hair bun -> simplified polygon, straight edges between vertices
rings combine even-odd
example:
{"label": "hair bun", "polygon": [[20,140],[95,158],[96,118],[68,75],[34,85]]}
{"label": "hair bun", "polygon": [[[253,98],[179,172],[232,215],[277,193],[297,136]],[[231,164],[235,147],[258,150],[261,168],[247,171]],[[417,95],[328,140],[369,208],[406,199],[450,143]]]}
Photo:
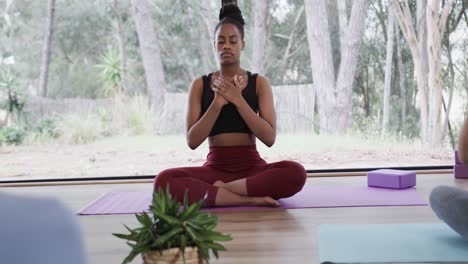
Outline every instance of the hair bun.
{"label": "hair bun", "polygon": [[225,18],[229,18],[238,21],[243,27],[245,24],[244,19],[243,19],[241,11],[237,5],[235,4],[230,3],[225,5],[220,9],[219,18],[220,21]]}

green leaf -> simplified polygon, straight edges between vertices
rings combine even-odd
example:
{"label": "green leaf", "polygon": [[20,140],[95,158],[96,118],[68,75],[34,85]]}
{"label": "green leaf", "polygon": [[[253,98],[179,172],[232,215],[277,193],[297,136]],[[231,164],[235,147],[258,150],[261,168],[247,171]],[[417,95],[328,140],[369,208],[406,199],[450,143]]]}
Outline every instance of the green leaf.
{"label": "green leaf", "polygon": [[[137,241],[138,237],[138,233],[135,231],[129,228],[128,226],[124,225],[125,228],[129,231],[130,231],[130,234],[121,234],[113,233],[113,235],[119,238],[127,240]],[[136,230],[138,230],[137,228]]]}
{"label": "green leaf", "polygon": [[168,200],[168,204],[167,215],[168,215],[176,217],[178,216],[179,209],[181,206],[181,204],[175,200],[174,199],[170,199]]}
{"label": "green leaf", "polygon": [[184,210],[186,207],[187,209],[189,205],[188,202],[188,191],[187,189],[184,193],[184,198],[183,202]]}
{"label": "green leaf", "polygon": [[204,229],[200,226],[197,226],[199,225],[193,223],[189,221],[185,221],[184,223],[185,223],[193,228],[197,230],[202,230]]}
{"label": "green leaf", "polygon": [[122,264],[126,264],[131,262],[139,253],[140,255],[140,253],[135,251],[131,251],[129,255],[123,260]]}
{"label": "green leaf", "polygon": [[142,214],[135,214],[136,217],[139,222],[139,223],[144,224],[143,217],[142,219]]}
{"label": "green leaf", "polygon": [[150,216],[145,212],[143,213],[143,217],[144,225],[147,227],[151,227],[153,224],[153,222]]}
{"label": "green leaf", "polygon": [[180,240],[181,240],[180,247],[183,251],[187,245],[187,236],[185,235],[181,235]]}
{"label": "green leaf", "polygon": [[209,248],[204,245],[204,244],[197,242],[196,243],[198,250],[198,252],[202,257],[203,258],[207,260],[209,259]]}
{"label": "green leaf", "polygon": [[185,228],[189,235],[192,239],[193,240],[196,242],[198,241],[202,241],[202,239],[197,235],[195,230],[194,230],[189,226],[185,226]]}
{"label": "green leaf", "polygon": [[221,250],[225,251],[227,249],[224,246],[218,243],[214,242],[209,242],[205,244],[210,248],[217,250]]}
{"label": "green leaf", "polygon": [[228,241],[232,240],[232,237],[229,235],[224,235],[218,232],[208,230],[204,232],[203,232],[202,236],[204,241]]}
{"label": "green leaf", "polygon": [[217,223],[211,223],[213,224],[209,224],[205,225],[205,228],[209,230],[213,230],[217,225]]}
{"label": "green leaf", "polygon": [[137,248],[137,244],[133,244],[129,242],[125,243],[133,249],[136,249]]}
{"label": "green leaf", "polygon": [[197,212],[194,216],[190,218],[191,221],[199,223],[199,224],[210,223],[212,222],[217,223],[218,219],[216,216],[213,216],[206,212]]}
{"label": "green leaf", "polygon": [[182,221],[174,217],[173,217],[166,215],[165,214],[158,211],[153,211],[153,214],[158,217],[172,225],[181,225],[182,223]]}
{"label": "green leaf", "polygon": [[203,201],[199,201],[199,202],[191,204],[188,208],[184,207],[184,210],[180,217],[181,220],[184,221],[189,218],[190,218],[191,214],[199,210],[201,207],[203,203]]}
{"label": "green leaf", "polygon": [[152,247],[158,247],[160,246],[167,241],[172,237],[184,231],[185,230],[181,227],[177,227],[179,228],[174,229],[168,233],[164,235],[159,237],[152,243]]}
{"label": "green leaf", "polygon": [[213,249],[212,250],[212,251],[216,258],[219,258],[218,251],[219,250]]}
{"label": "green leaf", "polygon": [[131,234],[120,234],[114,233],[111,235],[113,235],[119,238],[127,240],[136,241],[137,241],[137,239],[133,233],[133,235]]}
{"label": "green leaf", "polygon": [[172,199],[172,194],[171,196],[169,184],[167,184],[166,187],[166,195],[169,201],[170,200]]}

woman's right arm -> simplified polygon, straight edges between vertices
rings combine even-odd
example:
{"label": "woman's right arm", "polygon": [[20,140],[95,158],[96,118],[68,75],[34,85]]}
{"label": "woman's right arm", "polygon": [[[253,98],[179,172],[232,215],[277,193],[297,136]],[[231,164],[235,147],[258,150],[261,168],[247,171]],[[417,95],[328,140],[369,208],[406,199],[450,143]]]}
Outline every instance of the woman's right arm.
{"label": "woman's right arm", "polygon": [[459,147],[458,149],[460,161],[465,164],[468,164],[468,117],[467,117],[464,123],[464,125],[460,134],[459,143]]}
{"label": "woman's right arm", "polygon": [[221,110],[225,103],[220,100],[219,96],[215,96],[215,98],[203,116],[201,116],[201,101],[203,89],[203,78],[198,78],[193,82],[189,92],[189,99],[186,118],[186,137],[188,146],[193,150],[203,143],[203,142],[209,135],[221,111]]}

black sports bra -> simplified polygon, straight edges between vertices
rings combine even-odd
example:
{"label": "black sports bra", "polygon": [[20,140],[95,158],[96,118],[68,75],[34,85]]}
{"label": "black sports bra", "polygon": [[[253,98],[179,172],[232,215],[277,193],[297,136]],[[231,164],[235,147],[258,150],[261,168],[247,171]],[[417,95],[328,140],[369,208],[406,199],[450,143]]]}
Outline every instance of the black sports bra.
{"label": "black sports bra", "polygon": [[[209,136],[213,136],[224,133],[246,133],[251,134],[251,131],[235,107],[232,103],[227,103],[222,109],[209,135]],[[248,79],[247,87],[242,91],[242,95],[254,112],[258,113],[258,99],[256,89],[256,79],[259,74],[252,74],[247,71]],[[214,98],[214,93],[211,89],[211,82],[212,72],[211,74],[202,76],[203,82],[203,89],[201,107],[201,116],[205,113],[211,104]]]}

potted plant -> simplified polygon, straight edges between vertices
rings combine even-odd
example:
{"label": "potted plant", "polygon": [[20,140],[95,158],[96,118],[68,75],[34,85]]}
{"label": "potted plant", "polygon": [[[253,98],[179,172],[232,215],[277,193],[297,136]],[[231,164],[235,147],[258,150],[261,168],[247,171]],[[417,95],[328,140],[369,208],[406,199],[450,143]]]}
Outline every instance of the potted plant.
{"label": "potted plant", "polygon": [[127,240],[127,244],[131,247],[131,253],[123,260],[123,264],[131,262],[137,255],[141,254],[145,264],[164,263],[207,263],[209,260],[209,251],[211,250],[218,259],[218,251],[222,250],[226,250],[224,246],[215,241],[227,241],[232,239],[230,235],[225,235],[213,230],[218,225],[218,218],[207,212],[199,211],[204,201],[203,200],[189,205],[186,192],[182,209],[181,204],[172,198],[168,187],[165,191],[161,189],[153,193],[153,201],[150,209],[152,216],[145,212],[135,215],[141,226],[132,229],[125,225],[124,226],[131,233],[127,234],[112,234],[115,236]]}

